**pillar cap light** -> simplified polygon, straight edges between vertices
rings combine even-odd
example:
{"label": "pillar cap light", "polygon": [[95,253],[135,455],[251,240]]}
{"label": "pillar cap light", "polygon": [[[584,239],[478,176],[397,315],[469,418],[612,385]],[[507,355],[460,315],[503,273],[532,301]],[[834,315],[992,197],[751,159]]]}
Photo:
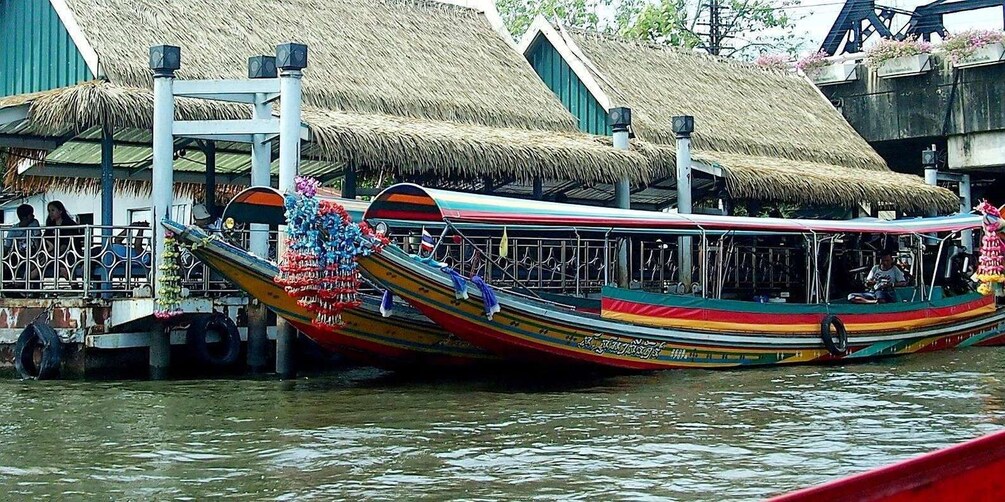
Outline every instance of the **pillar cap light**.
{"label": "pillar cap light", "polygon": [[610,109],[608,113],[608,123],[614,132],[623,132],[628,130],[632,120],[631,108],[625,107],[616,107]]}
{"label": "pillar cap light", "polygon": [[922,151],[922,164],[927,167],[934,167],[937,162],[937,152],[933,149],[926,149]]}
{"label": "pillar cap light", "polygon": [[276,56],[261,55],[248,58],[248,78],[252,79],[269,78],[277,78]]}
{"label": "pillar cap light", "polygon": [[682,116],[674,116],[671,120],[671,131],[678,137],[688,137],[694,132],[694,117],[689,115],[684,115]]}
{"label": "pillar cap light", "polygon": [[180,47],[168,45],[156,45],[149,48],[149,68],[154,71],[155,75],[173,75],[174,71],[180,69]]}
{"label": "pillar cap light", "polygon": [[276,46],[276,66],[282,70],[303,70],[307,65],[308,49],[306,45],[291,42],[282,44]]}

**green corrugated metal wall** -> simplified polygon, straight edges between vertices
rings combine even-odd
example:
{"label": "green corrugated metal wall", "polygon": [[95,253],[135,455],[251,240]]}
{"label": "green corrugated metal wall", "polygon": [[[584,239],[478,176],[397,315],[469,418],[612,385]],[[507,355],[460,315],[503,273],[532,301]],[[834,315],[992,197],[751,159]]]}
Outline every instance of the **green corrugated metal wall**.
{"label": "green corrugated metal wall", "polygon": [[0,0],[0,96],[5,96],[45,90],[70,85],[93,78],[86,64],[48,0]]}
{"label": "green corrugated metal wall", "polygon": [[548,87],[559,97],[566,109],[570,111],[579,121],[580,130],[587,133],[606,136],[612,133],[607,123],[606,112],[592,95],[583,83],[576,75],[549,41],[541,37],[535,43],[528,55],[529,62]]}

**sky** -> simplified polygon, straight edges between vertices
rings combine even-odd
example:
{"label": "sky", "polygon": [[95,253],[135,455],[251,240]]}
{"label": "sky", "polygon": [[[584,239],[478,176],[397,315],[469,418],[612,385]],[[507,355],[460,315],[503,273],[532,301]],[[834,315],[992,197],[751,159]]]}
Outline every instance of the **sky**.
{"label": "sky", "polygon": [[[794,15],[804,14],[805,18],[798,21],[796,25],[796,30],[807,34],[808,44],[805,53],[815,52],[833,24],[844,2],[836,0],[803,0],[799,7],[788,11]],[[951,33],[973,28],[984,29],[1003,29],[1003,16],[1001,7],[997,7],[948,15],[944,19],[944,24]],[[877,0],[877,4],[909,11],[913,11],[915,7],[933,2],[931,0]],[[894,20],[894,32],[907,21],[908,16],[897,16]],[[873,42],[879,37],[874,36],[866,43]]]}

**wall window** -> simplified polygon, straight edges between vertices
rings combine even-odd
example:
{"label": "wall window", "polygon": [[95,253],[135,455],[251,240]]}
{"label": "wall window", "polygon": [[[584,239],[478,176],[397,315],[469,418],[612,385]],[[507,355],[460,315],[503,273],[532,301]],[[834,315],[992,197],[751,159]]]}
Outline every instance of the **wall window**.
{"label": "wall window", "polygon": [[150,208],[138,208],[136,209],[128,209],[128,217],[127,221],[128,225],[133,225],[140,222],[150,222]]}

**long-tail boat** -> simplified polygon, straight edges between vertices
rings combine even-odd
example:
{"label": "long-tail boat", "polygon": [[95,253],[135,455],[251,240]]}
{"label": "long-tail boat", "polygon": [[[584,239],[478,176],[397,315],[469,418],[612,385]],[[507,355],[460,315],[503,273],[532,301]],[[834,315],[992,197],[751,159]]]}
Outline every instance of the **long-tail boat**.
{"label": "long-tail boat", "polygon": [[952,500],[979,501],[1000,500],[1005,474],[1005,431],[1000,431],[988,435],[887,466],[772,498],[770,502],[850,501],[861,502],[939,502]]}
{"label": "long-tail boat", "polygon": [[[688,215],[590,207],[447,192],[402,183],[387,189],[374,199],[364,216],[367,221],[398,220],[446,224],[437,247],[470,246],[446,263],[393,246],[358,260],[367,275],[450,332],[498,355],[525,360],[589,364],[636,370],[675,368],[721,368],[762,365],[845,362],[975,345],[1005,345],[1005,311],[997,306],[995,297],[925,282],[926,275],[938,279],[943,269],[926,271],[923,258],[934,241],[941,252],[950,235],[981,226],[979,216],[965,215],[886,221],[876,219],[816,220]],[[480,268],[477,279],[461,273],[472,249],[486,255],[497,245],[508,248],[518,231],[537,239],[536,269],[542,269],[541,239],[574,241],[565,252],[577,255],[574,270],[603,269],[600,316],[541,297],[533,287],[494,289],[501,267],[514,283],[541,281],[541,276],[516,273],[487,255],[480,262],[497,265],[496,269]],[[862,305],[831,299],[835,249],[865,235],[905,236],[917,243],[912,288],[904,292],[909,301]],[[609,286],[605,259],[590,266],[590,256],[581,256],[578,242],[593,234],[604,236],[604,257],[630,246],[632,257],[641,245],[631,238],[646,235],[668,240],[684,235],[700,241],[699,286],[670,294]],[[724,298],[724,267],[714,268],[710,264],[723,262],[728,239],[804,240],[806,272],[804,302],[795,304],[775,297],[765,303]],[[479,244],[465,228],[495,229],[486,246]],[[518,252],[500,249],[514,264],[526,261]],[[559,267],[567,271],[571,260],[561,258]]]}
{"label": "long-tail boat", "polygon": [[[362,294],[362,305],[343,314],[344,326],[339,329],[320,327],[312,323],[314,315],[274,281],[279,271],[276,264],[227,242],[218,235],[212,236],[199,228],[165,220],[162,224],[213,270],[261,302],[325,349],[342,354],[358,363],[394,369],[413,367],[473,367],[493,362],[499,359],[447,332],[407,304],[401,303],[394,305],[394,316],[384,317],[381,311],[381,297]],[[236,196],[224,212],[225,218],[239,218],[239,224],[250,222],[268,223],[270,219],[282,218],[282,196],[273,189],[260,187],[247,190]],[[242,212],[251,213],[254,217],[242,216]]]}

